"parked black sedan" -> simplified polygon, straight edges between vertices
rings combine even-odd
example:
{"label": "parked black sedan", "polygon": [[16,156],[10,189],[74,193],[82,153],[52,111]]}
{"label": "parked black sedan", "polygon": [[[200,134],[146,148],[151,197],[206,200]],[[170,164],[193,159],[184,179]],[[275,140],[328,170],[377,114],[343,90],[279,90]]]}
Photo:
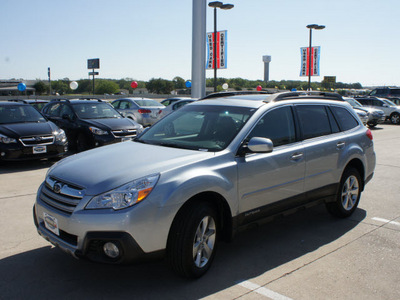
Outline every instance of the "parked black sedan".
{"label": "parked black sedan", "polygon": [[80,152],[97,147],[123,141],[131,140],[144,129],[142,126],[130,119],[125,118],[108,103],[101,100],[85,99],[54,99],[42,109],[43,114],[65,131],[72,151]]}
{"label": "parked black sedan", "polygon": [[0,102],[0,161],[13,160],[21,160],[45,158],[62,156],[68,149],[68,142],[64,131],[47,119],[31,105],[18,102]]}

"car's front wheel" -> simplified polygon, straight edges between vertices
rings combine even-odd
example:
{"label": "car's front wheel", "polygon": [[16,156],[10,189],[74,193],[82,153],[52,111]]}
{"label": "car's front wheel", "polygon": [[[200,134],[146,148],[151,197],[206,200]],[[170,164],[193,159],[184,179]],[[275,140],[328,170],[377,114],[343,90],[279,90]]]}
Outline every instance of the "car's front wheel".
{"label": "car's front wheel", "polygon": [[201,202],[186,208],[177,216],[173,223],[169,237],[167,248],[167,258],[174,271],[183,277],[194,278],[199,278],[207,272],[211,265],[215,255],[217,246],[218,227],[218,221],[215,210],[207,203]]}
{"label": "car's front wheel", "polygon": [[336,196],[336,202],[330,202],[326,204],[328,210],[332,215],[343,218],[350,216],[354,212],[358,205],[361,194],[362,185],[360,173],[354,168],[349,168],[345,170],[342,176],[338,192]]}
{"label": "car's front wheel", "polygon": [[392,124],[400,124],[400,114],[398,113],[392,113],[390,116],[390,120]]}

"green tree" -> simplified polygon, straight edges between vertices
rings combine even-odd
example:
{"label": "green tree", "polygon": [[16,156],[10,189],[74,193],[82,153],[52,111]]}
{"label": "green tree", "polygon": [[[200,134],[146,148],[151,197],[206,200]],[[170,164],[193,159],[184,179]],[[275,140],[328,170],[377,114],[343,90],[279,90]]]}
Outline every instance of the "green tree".
{"label": "green tree", "polygon": [[147,90],[151,93],[162,94],[170,94],[171,92],[174,88],[173,82],[171,81],[160,78],[157,79],[153,78],[149,80],[149,81],[146,85]]}
{"label": "green tree", "polygon": [[92,94],[93,84],[92,80],[88,79],[82,79],[77,81],[78,85],[78,87],[74,92],[74,93],[81,94]]}
{"label": "green tree", "polygon": [[36,82],[33,86],[35,88],[36,94],[41,95],[47,93],[49,89],[47,85],[42,81],[40,81]]}
{"label": "green tree", "polygon": [[178,76],[177,75],[174,79],[173,77],[172,83],[173,82],[175,90],[176,89],[185,89],[186,87],[186,81],[182,78]]}
{"label": "green tree", "polygon": [[99,80],[95,81],[95,93],[98,94],[113,94],[118,92],[119,90],[119,86],[116,82],[109,80]]}
{"label": "green tree", "polygon": [[51,85],[52,87],[52,91],[54,94],[57,93],[60,95],[62,95],[66,93],[70,90],[69,87],[68,81],[60,80],[56,80],[58,81],[52,81]]}

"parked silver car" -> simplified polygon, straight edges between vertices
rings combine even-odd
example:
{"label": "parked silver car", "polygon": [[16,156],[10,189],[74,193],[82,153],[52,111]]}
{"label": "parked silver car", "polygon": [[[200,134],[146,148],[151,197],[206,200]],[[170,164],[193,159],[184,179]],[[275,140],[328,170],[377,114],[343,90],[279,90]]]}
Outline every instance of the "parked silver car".
{"label": "parked silver car", "polygon": [[152,99],[140,98],[124,98],[115,100],[111,103],[123,116],[131,119],[140,124],[144,126],[151,126],[161,118],[161,113],[165,106],[158,102]]}
{"label": "parked silver car", "polygon": [[374,97],[366,97],[368,98],[362,97],[364,98],[357,98],[357,101],[361,103],[363,106],[368,107],[379,109],[384,111],[386,119],[391,120],[389,121],[393,124],[400,124],[400,107],[391,101],[387,99]]}
{"label": "parked silver car", "polygon": [[43,183],[39,188],[34,208],[34,221],[40,235],[53,244],[76,257],[84,257],[94,261],[120,263],[163,254],[177,273],[183,276],[194,278],[202,276],[210,267],[215,256],[217,245],[221,240],[229,240],[238,230],[293,210],[324,201],[329,212],[338,217],[348,217],[355,211],[365,186],[373,176],[376,161],[371,131],[363,125],[354,111],[346,102],[326,100],[321,96],[314,96],[286,93],[269,96],[237,96],[196,101],[167,116],[145,131],[134,141],[116,144],[92,150],[66,158],[50,168]]}
{"label": "parked silver car", "polygon": [[162,118],[171,113],[179,109],[187,104],[191,103],[197,100],[193,99],[188,98],[190,99],[185,99],[176,101],[170,104],[162,111],[161,116]]}
{"label": "parked silver car", "polygon": [[[383,110],[378,109],[371,107],[362,106],[358,101],[353,98],[349,97],[343,97],[343,99],[347,102],[357,111],[363,111],[367,113],[367,119],[365,122],[366,125],[371,128],[376,126],[377,124],[382,123],[384,122],[386,118]],[[360,118],[362,117],[359,114]]]}

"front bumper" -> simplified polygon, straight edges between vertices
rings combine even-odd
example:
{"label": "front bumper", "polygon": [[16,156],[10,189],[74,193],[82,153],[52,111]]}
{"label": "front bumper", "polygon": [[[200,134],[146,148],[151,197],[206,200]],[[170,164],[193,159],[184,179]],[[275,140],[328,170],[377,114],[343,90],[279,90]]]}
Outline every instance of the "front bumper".
{"label": "front bumper", "polygon": [[136,137],[116,137],[110,134],[106,135],[93,135],[91,143],[93,148],[95,147],[99,147],[112,144],[121,142],[126,141],[132,140]]}
{"label": "front bumper", "polygon": [[68,150],[68,143],[62,143],[56,144],[46,145],[46,152],[40,153],[33,153],[34,146],[24,146],[17,143],[16,144],[0,145],[0,160],[8,161],[29,160],[48,158],[56,157],[60,157],[64,155]]}
{"label": "front bumper", "polygon": [[[41,192],[43,185],[39,188],[33,214],[34,220],[38,233],[48,241],[76,258],[86,258],[93,261],[108,263],[127,263],[157,258],[163,255],[166,246],[170,224],[164,218],[165,212],[154,205],[149,200],[135,206],[115,212],[110,209],[86,210],[85,206],[92,196],[84,197],[76,207],[72,213],[63,212],[43,201],[40,197],[45,197]],[[105,253],[103,247],[106,242],[111,242],[118,246],[121,254],[115,259],[108,257]],[[50,230],[48,216],[56,225],[57,231]]]}

